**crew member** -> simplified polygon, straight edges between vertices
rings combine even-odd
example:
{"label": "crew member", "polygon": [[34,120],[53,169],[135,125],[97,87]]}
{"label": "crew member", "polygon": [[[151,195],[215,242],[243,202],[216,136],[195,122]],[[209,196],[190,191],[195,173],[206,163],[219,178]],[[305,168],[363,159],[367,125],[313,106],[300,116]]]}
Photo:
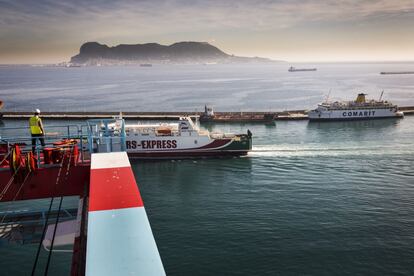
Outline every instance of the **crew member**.
{"label": "crew member", "polygon": [[43,147],[45,146],[44,138],[44,134],[45,134],[41,118],[39,117],[40,113],[40,109],[36,109],[34,115],[29,120],[29,124],[31,133],[32,141],[32,152],[35,153],[36,145],[38,139]]}

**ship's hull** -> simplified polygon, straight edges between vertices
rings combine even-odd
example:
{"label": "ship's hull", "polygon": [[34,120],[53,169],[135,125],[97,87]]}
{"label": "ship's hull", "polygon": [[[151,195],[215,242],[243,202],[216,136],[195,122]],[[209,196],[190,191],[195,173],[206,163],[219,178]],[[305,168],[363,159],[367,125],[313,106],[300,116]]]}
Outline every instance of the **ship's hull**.
{"label": "ship's hull", "polygon": [[402,112],[398,112],[392,108],[388,109],[365,109],[343,110],[345,109],[339,110],[313,110],[308,113],[309,120],[314,121],[329,121],[360,120],[383,119],[386,118],[401,118],[404,116]]}
{"label": "ship's hull", "polygon": [[128,155],[130,159],[181,159],[204,158],[228,157],[246,156],[249,151],[229,151],[211,150],[209,151],[167,151],[153,152],[155,151],[149,152],[135,152],[133,153],[129,152]]}
{"label": "ship's hull", "polygon": [[178,138],[170,137],[153,137],[148,140],[136,139],[127,139],[126,143],[128,156],[133,159],[170,159],[193,158],[214,157],[237,156],[241,156],[246,155],[252,149],[252,140],[250,136],[246,135],[237,135],[236,137],[228,138],[214,139],[203,137],[188,137]]}
{"label": "ship's hull", "polygon": [[313,71],[317,71],[317,70],[316,68],[312,68],[310,69],[290,69],[287,71],[292,72],[306,72]]}

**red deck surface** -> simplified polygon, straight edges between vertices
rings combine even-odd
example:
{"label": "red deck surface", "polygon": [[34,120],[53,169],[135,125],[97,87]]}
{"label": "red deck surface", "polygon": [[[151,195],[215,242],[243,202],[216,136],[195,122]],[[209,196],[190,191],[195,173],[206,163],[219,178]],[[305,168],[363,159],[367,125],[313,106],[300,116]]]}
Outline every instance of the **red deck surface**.
{"label": "red deck surface", "polygon": [[143,203],[131,167],[120,167],[118,168],[112,168],[92,169],[91,172],[90,194],[89,205],[89,211],[96,211],[127,208],[138,207],[142,207]]}

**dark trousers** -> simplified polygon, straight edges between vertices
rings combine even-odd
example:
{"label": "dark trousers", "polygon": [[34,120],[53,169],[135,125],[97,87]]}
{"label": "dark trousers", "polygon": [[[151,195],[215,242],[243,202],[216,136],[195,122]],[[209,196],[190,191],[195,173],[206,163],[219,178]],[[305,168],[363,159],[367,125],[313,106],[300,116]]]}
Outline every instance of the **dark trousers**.
{"label": "dark trousers", "polygon": [[44,137],[44,135],[42,134],[33,134],[31,135],[32,139],[32,152],[35,153],[36,145],[36,141],[39,140],[43,148],[45,146]]}

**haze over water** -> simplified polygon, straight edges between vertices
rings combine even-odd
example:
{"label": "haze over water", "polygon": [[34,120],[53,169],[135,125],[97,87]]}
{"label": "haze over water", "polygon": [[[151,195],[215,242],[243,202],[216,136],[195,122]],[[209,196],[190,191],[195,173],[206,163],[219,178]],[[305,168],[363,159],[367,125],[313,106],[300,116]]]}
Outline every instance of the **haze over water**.
{"label": "haze over water", "polygon": [[[370,121],[311,123],[305,121],[277,122],[273,125],[251,124],[219,124],[202,126],[214,130],[244,134],[249,128],[253,134],[253,150],[246,158],[144,162],[133,162],[133,167],[160,253],[168,275],[410,275],[414,272],[414,117],[409,116],[400,120],[389,119]],[[205,103],[211,104],[218,110],[274,110],[314,108],[332,88],[331,99],[353,99],[360,90],[378,98],[381,90],[385,90],[384,98],[401,105],[414,105],[414,81],[411,75],[381,76],[379,71],[414,70],[413,64],[320,64],[316,73],[287,73],[288,65],[259,66],[155,66],[151,68],[130,67],[58,68],[0,67],[0,98],[6,102],[6,110],[30,110],[37,107],[43,110],[75,110],[186,111],[201,110]],[[0,264],[5,275],[26,275],[31,271],[36,245],[0,245]],[[71,254],[55,253],[52,259],[52,274],[69,275]],[[48,200],[39,202],[21,202],[16,205],[0,204],[0,210],[48,208]],[[4,121],[5,126],[26,126],[26,121]],[[66,207],[76,207],[76,199],[65,199]],[[51,125],[67,123],[45,120],[46,129]],[[44,251],[41,257],[44,262],[46,255]],[[301,64],[296,67],[314,66]]]}

